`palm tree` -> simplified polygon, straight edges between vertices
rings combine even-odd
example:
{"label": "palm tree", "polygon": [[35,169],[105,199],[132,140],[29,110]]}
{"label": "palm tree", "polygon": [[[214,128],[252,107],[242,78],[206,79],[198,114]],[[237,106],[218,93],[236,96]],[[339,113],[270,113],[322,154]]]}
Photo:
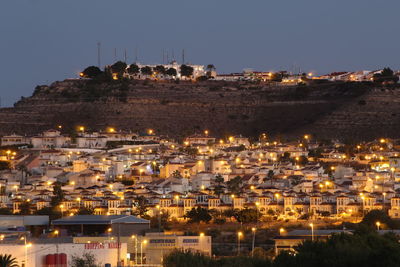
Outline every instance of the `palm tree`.
{"label": "palm tree", "polygon": [[18,266],[16,258],[12,258],[12,255],[8,254],[0,254],[0,267],[19,267],[19,264]]}

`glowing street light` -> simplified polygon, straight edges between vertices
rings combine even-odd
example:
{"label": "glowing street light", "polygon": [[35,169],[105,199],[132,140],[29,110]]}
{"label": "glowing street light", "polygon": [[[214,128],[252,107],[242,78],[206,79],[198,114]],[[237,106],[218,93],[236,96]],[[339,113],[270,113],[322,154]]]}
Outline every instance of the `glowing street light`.
{"label": "glowing street light", "polygon": [[309,226],[311,227],[312,241],[314,241],[314,227],[313,223],[310,223]]}
{"label": "glowing street light", "polygon": [[381,224],[378,220],[376,223],[377,228],[378,232],[380,230],[380,226]]}
{"label": "glowing street light", "polygon": [[257,229],[258,228],[253,227],[251,228],[253,236],[252,243],[252,250],[251,254],[253,258],[254,255],[255,241],[255,236]]}
{"label": "glowing street light", "polygon": [[143,265],[143,245],[146,245],[147,244],[147,240],[143,240],[141,243],[141,254],[140,252],[141,256],[141,265]]}
{"label": "glowing street light", "polygon": [[240,242],[243,235],[243,234],[240,230],[237,234],[238,244],[238,253],[237,251],[239,257],[240,254]]}

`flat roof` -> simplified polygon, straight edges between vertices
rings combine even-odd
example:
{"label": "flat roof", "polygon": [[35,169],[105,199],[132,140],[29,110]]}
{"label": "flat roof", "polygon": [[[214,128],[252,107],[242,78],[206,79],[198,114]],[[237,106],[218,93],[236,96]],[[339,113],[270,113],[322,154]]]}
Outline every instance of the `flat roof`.
{"label": "flat roof", "polygon": [[67,225],[88,224],[95,225],[110,224],[116,223],[139,224],[149,224],[149,220],[146,220],[135,216],[129,215],[77,215],[73,216],[70,216],[59,219],[52,221],[52,225]]}

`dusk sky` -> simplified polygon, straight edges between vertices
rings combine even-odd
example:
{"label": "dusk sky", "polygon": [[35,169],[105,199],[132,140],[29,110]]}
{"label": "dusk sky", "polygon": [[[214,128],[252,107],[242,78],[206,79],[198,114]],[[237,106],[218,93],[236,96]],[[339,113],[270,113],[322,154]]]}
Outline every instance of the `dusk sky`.
{"label": "dusk sky", "polygon": [[114,59],[114,48],[117,48],[118,59],[123,59],[123,50],[127,49],[128,63],[134,62],[134,51],[137,46],[141,63],[162,63],[162,49],[174,50],[177,61],[181,60],[181,49],[185,48],[187,61],[196,64],[215,64],[219,73],[240,72],[245,68],[252,68],[256,70],[292,70],[294,65],[305,72],[312,71],[321,74],[334,71],[367,69],[371,70],[388,66],[399,69],[398,51],[400,42],[399,25],[400,0],[336,0],[332,1],[318,0],[286,0],[281,1],[259,0],[204,0],[200,1],[186,0],[79,0],[1,0],[0,5],[0,74],[1,106],[10,106],[22,96],[30,96],[37,84],[48,84],[56,80],[74,77],[86,66],[97,64],[97,41],[102,43],[102,64],[111,64]]}

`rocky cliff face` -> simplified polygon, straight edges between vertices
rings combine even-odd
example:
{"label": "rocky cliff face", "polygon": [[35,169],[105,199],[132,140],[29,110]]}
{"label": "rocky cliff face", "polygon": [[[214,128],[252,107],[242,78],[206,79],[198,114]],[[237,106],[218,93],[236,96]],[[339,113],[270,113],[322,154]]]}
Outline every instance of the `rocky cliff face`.
{"label": "rocky cliff face", "polygon": [[103,129],[108,126],[137,131],[152,128],[160,133],[173,136],[180,136],[208,129],[219,136],[237,134],[256,136],[262,132],[290,137],[305,133],[315,134],[323,138],[337,137],[342,138],[371,138],[383,136],[400,137],[400,128],[399,89],[378,88],[368,84],[323,84],[292,87],[270,86],[259,84],[216,82],[189,83],[185,82],[176,83],[139,81],[126,81],[102,82],[82,80],[69,80],[46,86],[37,87],[32,97],[25,98],[15,104],[14,108],[0,109],[0,134],[17,133],[30,134],[61,125],[67,130],[82,125],[94,129]]}

